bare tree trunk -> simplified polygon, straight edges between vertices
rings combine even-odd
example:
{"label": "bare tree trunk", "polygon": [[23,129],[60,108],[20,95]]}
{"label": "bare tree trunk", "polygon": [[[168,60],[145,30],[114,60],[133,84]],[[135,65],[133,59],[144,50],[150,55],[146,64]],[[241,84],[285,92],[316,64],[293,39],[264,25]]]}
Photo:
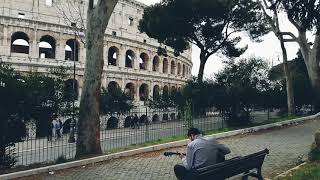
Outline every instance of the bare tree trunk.
{"label": "bare tree trunk", "polygon": [[288,116],[296,115],[295,114],[295,106],[294,95],[293,80],[292,75],[288,68],[287,50],[286,49],[285,47],[283,35],[281,33],[279,24],[278,13],[275,5],[272,8],[274,15],[274,19],[273,30],[275,34],[278,38],[279,39],[282,52],[283,60],[283,69],[285,77],[286,82],[287,102],[288,112]]}
{"label": "bare tree trunk", "polygon": [[101,76],[103,68],[103,57],[104,35],[109,19],[118,0],[99,0],[95,8],[93,5],[93,0],[90,0],[87,16],[86,41],[86,59],[84,79],[84,83],[81,97],[79,114],[78,131],[76,158],[79,158],[91,155],[101,154],[100,135],[100,122],[99,105],[101,89]]}
{"label": "bare tree trunk", "polygon": [[314,97],[313,99],[314,111],[319,113],[320,109],[320,70],[319,66],[320,56],[320,35],[316,35],[314,43],[312,50],[307,43],[305,36],[305,32],[299,32],[299,41],[298,41],[304,60],[307,67],[309,77],[312,87]]}
{"label": "bare tree trunk", "polygon": [[280,36],[280,42],[282,51],[283,59],[283,68],[286,81],[286,87],[287,97],[288,115],[289,116],[295,115],[295,108],[294,95],[293,80],[292,75],[288,68],[287,53],[282,36]]}
{"label": "bare tree trunk", "polygon": [[202,83],[203,81],[204,71],[205,65],[207,61],[208,58],[206,57],[203,51],[201,51],[200,56],[200,65],[198,75],[198,80],[197,78],[198,83]]}

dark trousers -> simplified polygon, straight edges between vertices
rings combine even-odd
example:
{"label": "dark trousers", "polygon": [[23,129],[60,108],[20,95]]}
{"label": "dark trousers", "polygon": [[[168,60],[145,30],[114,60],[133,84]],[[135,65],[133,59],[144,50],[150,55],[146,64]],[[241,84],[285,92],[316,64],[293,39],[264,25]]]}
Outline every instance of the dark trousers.
{"label": "dark trousers", "polygon": [[196,179],[196,174],[192,171],[188,170],[181,164],[177,164],[174,166],[174,170],[176,177],[180,180],[196,180],[197,178]]}
{"label": "dark trousers", "polygon": [[188,171],[184,166],[180,164],[176,164],[174,167],[174,171],[176,176],[179,180],[181,180],[185,179],[186,175],[187,175]]}

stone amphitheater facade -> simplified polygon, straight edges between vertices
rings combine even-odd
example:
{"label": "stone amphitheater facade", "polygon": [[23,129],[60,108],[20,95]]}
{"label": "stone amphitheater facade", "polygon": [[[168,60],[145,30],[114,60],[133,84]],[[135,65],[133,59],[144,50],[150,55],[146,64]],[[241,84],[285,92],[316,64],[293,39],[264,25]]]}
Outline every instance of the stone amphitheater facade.
{"label": "stone amphitheater facade", "polygon": [[[73,30],[72,23],[68,24],[65,17],[74,15],[77,8],[73,7],[68,7],[58,5],[59,0],[0,0],[0,51],[1,61],[11,64],[17,71],[24,72],[37,72],[48,73],[48,69],[53,67],[64,66],[70,68],[70,78],[65,82],[73,82],[73,68],[75,64],[75,75],[78,97],[80,96],[83,82],[85,59],[86,54],[84,45],[81,41],[82,37]],[[192,66],[191,57],[191,49],[186,51],[178,57],[175,57],[172,49],[167,48],[168,56],[164,57],[157,54],[157,50],[160,44],[155,39],[149,38],[146,34],[140,33],[137,26],[143,14],[143,9],[147,6],[139,2],[130,0],[119,0],[119,1],[112,15],[107,29],[105,33],[104,44],[104,67],[102,77],[102,86],[108,88],[116,86],[120,87],[122,90],[127,91],[134,97],[136,103],[141,103],[147,97],[151,97],[166,91],[170,91],[179,90],[191,76],[191,70]],[[87,1],[79,1],[84,13],[87,6]],[[61,7],[67,13],[63,16],[61,11]]]}

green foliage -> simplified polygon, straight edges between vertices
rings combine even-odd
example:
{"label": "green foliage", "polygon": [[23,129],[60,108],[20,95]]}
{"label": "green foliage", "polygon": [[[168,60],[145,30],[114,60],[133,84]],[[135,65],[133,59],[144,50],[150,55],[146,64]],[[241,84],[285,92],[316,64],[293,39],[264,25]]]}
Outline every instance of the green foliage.
{"label": "green foliage", "polygon": [[65,74],[61,72],[66,72],[62,68],[55,70],[51,77],[42,74],[36,73],[20,74],[16,72],[11,68],[3,63],[0,63],[0,144],[0,168],[7,168],[11,167],[15,164],[14,147],[14,143],[22,141],[26,134],[26,127],[25,123],[34,119],[37,129],[37,136],[43,136],[47,135],[47,129],[53,118],[59,115],[60,116],[69,111],[66,107],[71,103],[69,99],[64,99],[64,82]]}
{"label": "green foliage", "polygon": [[228,117],[228,124],[232,126],[245,125],[249,124],[251,120],[250,113],[252,109],[262,106],[263,101],[261,101],[263,94],[269,87],[269,83],[267,77],[267,66],[265,62],[260,59],[255,59],[243,59],[236,62],[229,62],[225,68],[220,72],[216,76],[216,86],[219,90],[219,95],[215,98],[215,105],[220,111],[225,112]]}
{"label": "green foliage", "polygon": [[311,147],[311,151],[309,153],[309,160],[312,161],[320,161],[320,149],[318,148],[317,147],[315,143],[313,143]]}
{"label": "green foliage", "polygon": [[18,130],[23,130],[17,128],[23,122],[18,118],[19,113],[19,109],[22,108],[21,103],[23,100],[24,93],[22,92],[23,82],[19,79],[17,74],[8,66],[1,62],[0,63],[0,100],[1,98],[0,105],[0,169],[4,169],[9,168],[15,165],[16,159],[15,161],[14,148],[14,143],[20,141],[23,136],[25,136],[25,132],[21,131],[17,133]]}
{"label": "green foliage", "polygon": [[168,108],[172,108],[176,107],[175,100],[175,96],[168,93],[164,93],[157,97],[153,97],[153,99],[148,99],[148,101],[147,105],[151,108],[156,109],[160,109],[167,110]]}
{"label": "green foliage", "polygon": [[320,13],[319,15],[320,9],[320,2],[318,1],[310,0],[312,1],[298,0],[282,0],[280,1],[282,6],[286,11],[288,15],[288,17],[294,20],[299,23],[302,29],[299,30],[305,31],[307,30],[316,32],[316,31],[320,30]]}
{"label": "green foliage", "polygon": [[55,164],[60,164],[68,162],[67,161],[66,157],[62,155],[63,156],[59,156],[55,161]]}
{"label": "green foliage", "polygon": [[[291,61],[288,62],[289,71],[291,71],[293,82],[294,92],[294,96],[296,108],[296,111],[299,112],[303,106],[312,104],[312,93],[309,92],[312,88],[311,83],[308,76],[307,68],[305,64],[300,49],[297,53],[297,57]],[[278,65],[273,67],[272,67],[269,73],[270,80],[271,79],[279,82],[281,87],[282,87],[281,91],[277,97],[281,97],[282,101],[280,104],[286,103],[284,97],[286,97],[286,90],[285,92],[286,87],[285,78],[283,69],[283,65],[282,63]]]}
{"label": "green foliage", "polygon": [[281,177],[275,179],[277,180],[315,180],[320,179],[320,164],[318,163],[309,163],[294,171],[287,176],[285,177]]}
{"label": "green foliage", "polygon": [[189,102],[187,102],[183,112],[184,112],[184,115],[185,119],[184,117],[185,122],[185,126],[188,128],[194,127],[193,123],[193,119],[191,109],[191,103]]}
{"label": "green foliage", "polygon": [[[159,42],[169,46],[175,50],[175,54],[178,55],[188,48],[191,43],[199,47],[201,51],[200,60],[204,65],[207,60],[212,54],[217,53],[229,57],[239,57],[248,47],[238,47],[241,37],[234,34],[238,32],[248,32],[251,38],[257,40],[262,35],[269,31],[269,27],[264,24],[264,17],[262,13],[258,11],[259,7],[257,2],[250,0],[165,0],[160,3],[145,8],[143,16],[139,23],[139,30],[146,33],[150,37],[157,39]],[[202,76],[198,81],[202,81]],[[204,69],[199,70],[203,72]]]}
{"label": "green foliage", "polygon": [[134,106],[133,105],[133,101],[131,97],[123,92],[120,88],[116,87],[118,88],[113,89],[109,89],[111,90],[109,91],[104,88],[102,90],[100,104],[100,112],[103,114],[107,114],[111,115],[115,113],[122,114],[123,114],[130,111]]}

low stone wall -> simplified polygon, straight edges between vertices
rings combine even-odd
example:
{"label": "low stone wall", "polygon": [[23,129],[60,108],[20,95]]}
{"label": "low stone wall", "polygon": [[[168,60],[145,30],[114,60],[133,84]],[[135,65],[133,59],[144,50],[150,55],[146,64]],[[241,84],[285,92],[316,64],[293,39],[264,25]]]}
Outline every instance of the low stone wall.
{"label": "low stone wall", "polygon": [[[177,147],[185,146],[189,140],[184,140],[162,144],[131,150],[97,157],[86,159],[74,161],[62,164],[54,165],[35,169],[29,170],[8,174],[0,175],[0,179],[10,179],[22,177],[43,173],[76,167],[80,167],[86,165],[90,165],[108,160],[117,158],[130,156],[138,154],[150,152],[160,150]],[[253,127],[232,131],[212,135],[204,136],[208,139],[219,139],[233,136],[255,132],[277,128],[286,127],[292,125],[297,125],[301,123],[305,122],[309,120],[313,120],[319,117],[320,113],[311,116],[280,122],[259,126]]]}

